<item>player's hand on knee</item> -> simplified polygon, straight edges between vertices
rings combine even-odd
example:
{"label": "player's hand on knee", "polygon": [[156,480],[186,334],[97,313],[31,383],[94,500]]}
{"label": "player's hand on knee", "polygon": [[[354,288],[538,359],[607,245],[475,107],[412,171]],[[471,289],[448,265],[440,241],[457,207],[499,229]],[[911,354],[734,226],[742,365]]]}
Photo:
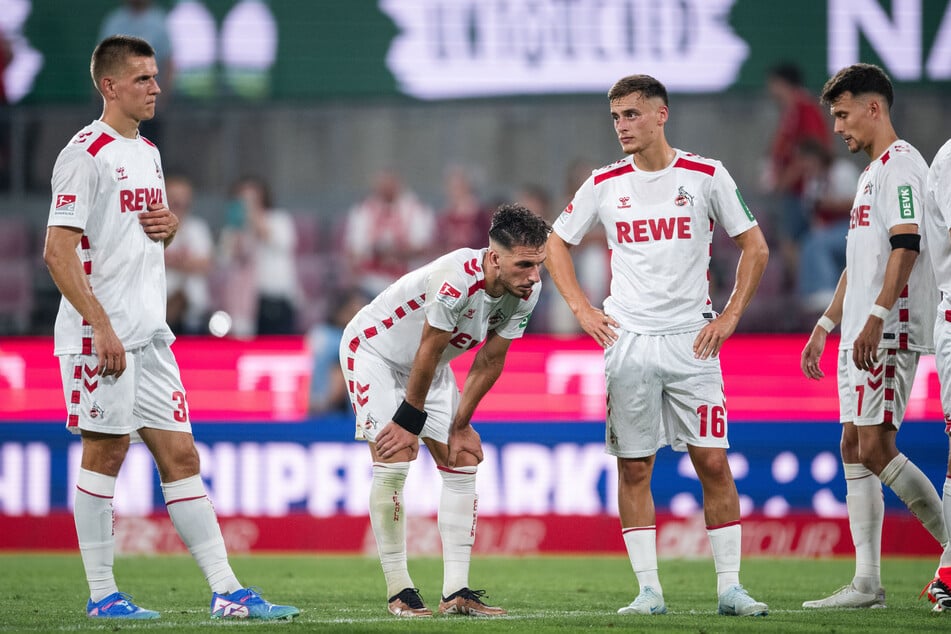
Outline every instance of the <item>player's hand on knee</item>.
{"label": "player's hand on knee", "polygon": [[383,459],[388,459],[394,456],[401,451],[409,449],[414,458],[418,449],[419,437],[391,421],[378,433],[375,440],[376,450],[379,456]]}
{"label": "player's hand on knee", "polygon": [[450,432],[448,441],[449,449],[449,453],[447,464],[451,468],[456,467],[462,453],[468,453],[475,457],[477,464],[481,463],[484,458],[480,435],[469,423],[463,427],[459,428],[453,428]]}

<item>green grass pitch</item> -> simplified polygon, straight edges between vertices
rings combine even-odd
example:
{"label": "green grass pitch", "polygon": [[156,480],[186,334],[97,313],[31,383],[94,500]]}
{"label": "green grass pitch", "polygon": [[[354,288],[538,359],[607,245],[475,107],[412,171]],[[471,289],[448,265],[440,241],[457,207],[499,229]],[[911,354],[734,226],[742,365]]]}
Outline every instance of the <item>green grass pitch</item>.
{"label": "green grass pitch", "polygon": [[[472,569],[473,587],[488,590],[488,602],[508,608],[510,616],[489,621],[457,616],[408,621],[393,618],[386,611],[382,576],[377,559],[359,556],[324,556],[303,553],[289,556],[234,556],[231,563],[242,582],[259,586],[270,601],[297,605],[303,612],[293,623],[254,623],[210,621],[208,614],[209,591],[195,564],[186,556],[119,557],[115,566],[121,589],[133,595],[137,603],[162,612],[161,620],[149,622],[98,621],[85,618],[86,587],[78,554],[0,554],[0,632],[129,631],[208,632],[218,628],[244,632],[272,631],[397,632],[458,632],[605,631],[722,633],[755,632],[893,633],[951,631],[951,614],[932,615],[928,602],[917,595],[933,573],[936,561],[921,559],[886,559],[882,566],[889,607],[884,610],[802,611],[800,602],[827,594],[851,578],[851,560],[748,559],[743,562],[742,581],[755,597],[770,604],[770,616],[763,618],[720,617],[716,614],[715,579],[711,560],[664,560],[660,571],[670,614],[656,617],[620,617],[615,610],[634,598],[634,578],[626,558],[619,556],[476,557]],[[429,606],[436,609],[441,587],[441,562],[436,559],[410,559],[410,570]]]}

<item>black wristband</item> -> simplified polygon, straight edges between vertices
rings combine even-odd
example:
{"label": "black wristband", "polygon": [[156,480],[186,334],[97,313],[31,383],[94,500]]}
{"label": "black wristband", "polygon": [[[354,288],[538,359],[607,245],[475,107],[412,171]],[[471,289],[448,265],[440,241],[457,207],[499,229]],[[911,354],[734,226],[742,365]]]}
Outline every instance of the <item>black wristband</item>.
{"label": "black wristband", "polygon": [[423,429],[427,417],[427,413],[416,408],[408,403],[404,399],[392,417],[393,422],[410,432],[418,436]]}
{"label": "black wristband", "polygon": [[921,237],[919,234],[903,233],[890,236],[889,241],[893,250],[895,249],[902,248],[920,253],[920,243]]}

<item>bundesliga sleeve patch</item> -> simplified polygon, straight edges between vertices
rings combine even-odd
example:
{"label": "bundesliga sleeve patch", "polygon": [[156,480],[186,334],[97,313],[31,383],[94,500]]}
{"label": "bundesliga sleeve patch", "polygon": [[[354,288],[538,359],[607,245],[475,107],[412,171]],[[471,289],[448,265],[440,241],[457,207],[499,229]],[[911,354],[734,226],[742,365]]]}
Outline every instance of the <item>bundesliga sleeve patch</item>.
{"label": "bundesliga sleeve patch", "polygon": [[56,197],[54,207],[54,215],[60,216],[65,215],[69,216],[74,215],[76,203],[76,195],[70,194],[58,194]]}
{"label": "bundesliga sleeve patch", "polygon": [[462,297],[462,293],[448,282],[444,282],[437,294],[436,300],[450,307],[454,306]]}
{"label": "bundesliga sleeve patch", "polygon": [[903,219],[914,219],[915,215],[913,201],[912,188],[908,185],[900,185],[898,188],[898,196],[900,216]]}

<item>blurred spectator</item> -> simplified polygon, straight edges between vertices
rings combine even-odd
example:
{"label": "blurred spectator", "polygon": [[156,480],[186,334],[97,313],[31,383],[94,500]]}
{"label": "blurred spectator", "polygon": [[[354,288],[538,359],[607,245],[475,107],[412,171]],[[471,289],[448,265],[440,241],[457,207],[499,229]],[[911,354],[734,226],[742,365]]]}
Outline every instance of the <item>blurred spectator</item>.
{"label": "blurred spectator", "polygon": [[347,389],[339,362],[339,348],[344,328],[356,314],[367,302],[367,296],[355,289],[349,289],[338,292],[331,300],[332,312],[327,321],[313,326],[307,334],[307,340],[313,359],[309,406],[310,414],[316,414],[331,412],[347,412],[352,411]]}
{"label": "blurred spectator", "polygon": [[801,172],[801,165],[797,158],[797,148],[805,139],[813,139],[826,149],[831,148],[831,134],[817,98],[804,89],[801,69],[795,63],[783,62],[770,69],[767,79],[767,92],[781,109],[780,119],[771,146],[769,167],[764,179],[767,190],[776,196],[775,204],[779,222],[777,228],[788,281],[795,280],[798,263],[798,243],[809,230],[809,217],[803,199],[804,176]]}
{"label": "blurred spectator", "polygon": [[201,0],[178,0],[168,13],[166,23],[171,43],[172,58],[175,71],[174,84],[176,97],[182,96],[199,99],[207,99],[216,96],[216,65],[219,46],[217,28],[214,16]]}
{"label": "blurred spectator", "polygon": [[405,189],[398,175],[386,169],[375,175],[371,193],[349,211],[345,228],[344,246],[357,286],[373,297],[415,266],[417,261],[431,245],[435,231],[435,222],[432,210],[421,203],[413,193]]}
{"label": "blurred spectator", "polygon": [[[171,42],[166,21],[167,14],[164,9],[154,4],[152,0],[122,0],[120,5],[106,15],[100,27],[99,41],[109,36],[119,34],[139,37],[149,42],[155,51],[155,58],[159,72],[157,80],[162,90],[159,98],[162,102],[170,98],[175,79],[174,72]],[[139,128],[140,134],[162,147],[161,124],[155,119],[140,122]]]}
{"label": "blurred spectator", "polygon": [[4,78],[6,70],[12,62],[14,53],[12,44],[1,28],[0,31],[0,106],[9,103]]}
{"label": "blurred spectator", "polygon": [[807,139],[800,144],[797,158],[803,178],[803,196],[804,202],[811,215],[811,227],[801,242],[801,256],[798,289],[805,310],[810,313],[811,318],[825,310],[832,298],[841,273],[845,266],[846,237],[849,228],[850,214],[855,193],[855,186],[860,174],[859,168],[847,158],[834,158],[831,151],[814,139]]}
{"label": "blurred spectator", "polygon": [[296,305],[298,294],[298,285],[294,253],[296,240],[293,219],[286,211],[274,209],[269,188],[264,181],[256,177],[244,177],[233,186],[221,239],[221,257],[228,272],[227,289],[224,295],[224,310],[231,315],[233,322],[233,333],[240,337],[257,335],[288,334],[295,333]]}
{"label": "blurred spectator", "polygon": [[436,217],[437,233],[436,250],[439,254],[465,247],[478,248],[485,242],[491,222],[492,210],[483,205],[474,191],[472,179],[468,170],[460,166],[449,167],[446,173],[445,188],[446,201],[445,206]]}
{"label": "blurred spectator", "polygon": [[170,210],[178,216],[180,223],[176,236],[165,252],[167,291],[167,320],[174,333],[194,334],[205,333],[209,308],[209,285],[208,277],[214,260],[214,244],[211,232],[205,220],[192,214],[193,190],[191,182],[183,176],[166,176],[166,191]]}

